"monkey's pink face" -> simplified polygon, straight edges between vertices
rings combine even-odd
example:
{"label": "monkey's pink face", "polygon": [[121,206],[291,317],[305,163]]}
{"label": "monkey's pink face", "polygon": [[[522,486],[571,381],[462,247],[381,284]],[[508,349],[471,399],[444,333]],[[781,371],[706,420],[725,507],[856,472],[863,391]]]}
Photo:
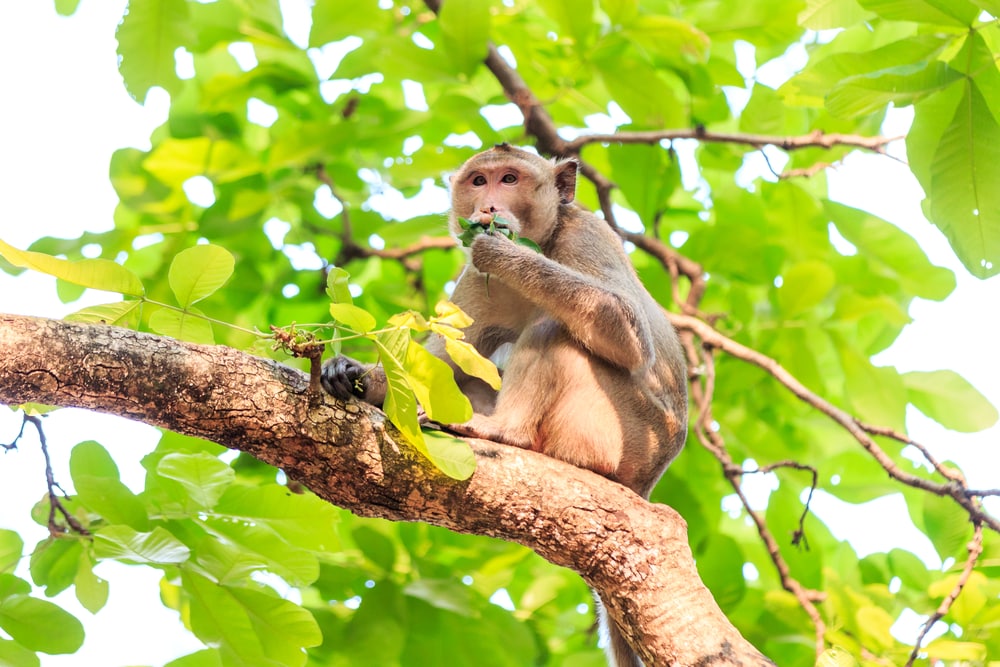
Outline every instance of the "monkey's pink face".
{"label": "monkey's pink face", "polygon": [[474,222],[489,224],[497,217],[502,219],[516,232],[520,232],[521,220],[525,202],[530,200],[528,191],[532,189],[522,173],[508,165],[495,168],[483,166],[469,171],[460,182],[454,185],[459,189],[457,200],[462,202],[463,213]]}

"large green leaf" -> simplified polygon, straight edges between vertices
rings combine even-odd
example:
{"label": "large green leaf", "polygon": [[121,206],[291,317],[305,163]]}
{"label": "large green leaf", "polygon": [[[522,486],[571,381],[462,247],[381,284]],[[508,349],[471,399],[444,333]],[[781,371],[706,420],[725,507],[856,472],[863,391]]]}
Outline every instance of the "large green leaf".
{"label": "large green leaf", "polygon": [[4,667],[39,667],[40,661],[35,653],[12,640],[0,639],[0,664]]}
{"label": "large green leaf", "polygon": [[185,589],[191,597],[191,628],[200,639],[210,645],[221,645],[224,654],[228,654],[239,665],[270,665],[286,667],[296,667],[306,664],[305,648],[318,645],[323,638],[315,621],[308,611],[297,605],[282,599],[272,592],[219,585],[195,573],[185,573],[183,578]]}
{"label": "large green leaf", "polygon": [[95,555],[99,558],[111,558],[133,563],[152,564],[160,565],[167,564],[177,564],[185,562],[190,557],[190,549],[164,528],[157,526],[150,532],[139,532],[123,525],[114,525],[103,529],[94,535]]}
{"label": "large green leaf", "polygon": [[966,546],[973,535],[967,512],[949,498],[926,493],[922,497],[918,523],[930,539],[942,562],[950,558],[960,559],[965,554]]}
{"label": "large green leaf", "polygon": [[995,424],[998,418],[997,409],[977,390],[957,373],[947,370],[928,372],[909,372],[902,376],[909,400],[925,414],[946,427],[961,432],[975,432],[987,429]]}
{"label": "large green leaf", "polygon": [[540,0],[538,4],[548,16],[558,24],[561,33],[574,41],[578,49],[586,47],[590,41],[590,37],[595,31],[593,20],[594,0]]}
{"label": "large green leaf", "polygon": [[177,48],[187,43],[192,36],[188,4],[183,0],[144,0],[130,2],[126,14],[117,30],[119,67],[127,89],[136,100],[143,104],[150,87],[159,86],[174,94],[179,88],[181,83],[176,74],[174,54]]}
{"label": "large green leaf", "polygon": [[783,314],[788,317],[792,317],[813,308],[825,298],[835,286],[836,276],[834,272],[827,264],[816,261],[808,261],[795,264],[784,273],[781,287],[777,292],[777,298]]}
{"label": "large green leaf", "polygon": [[184,250],[177,254],[171,262],[168,274],[168,281],[180,307],[186,309],[215,292],[226,283],[233,274],[235,263],[232,253],[220,246],[209,244],[200,244]]}
{"label": "large green leaf", "polygon": [[457,423],[466,421],[472,417],[472,408],[469,400],[458,388],[451,367],[416,342],[410,341],[403,363],[408,384],[431,419],[443,423]]}
{"label": "large green leaf", "polygon": [[84,287],[115,292],[131,296],[142,296],[144,292],[143,285],[136,275],[124,267],[109,260],[101,259],[85,259],[74,261],[64,260],[44,253],[20,250],[0,240],[0,255],[15,266],[32,269]]}
{"label": "large green leaf", "polygon": [[156,310],[149,317],[149,327],[158,333],[189,342],[208,344],[215,344],[215,336],[211,324],[199,309],[190,306],[184,313],[172,309],[163,307]]}
{"label": "large green leaf", "polygon": [[47,597],[52,597],[65,590],[74,582],[77,575],[81,556],[83,552],[82,543],[76,540],[63,540],[50,538],[39,543],[31,556],[30,569],[33,582],[37,585],[44,588]]}
{"label": "large green leaf", "polygon": [[814,30],[819,30],[848,27],[870,16],[869,12],[865,11],[856,0],[806,0],[806,8],[801,11],[798,18],[801,25]]}
{"label": "large green leaf", "polygon": [[1000,125],[990,110],[978,88],[967,85],[965,91],[933,154],[930,169],[930,182],[927,191],[931,221],[944,232],[962,263],[974,275],[984,278],[1000,273],[1000,188],[995,187],[1000,180]]}
{"label": "large green leaf", "polygon": [[0,529],[0,573],[4,573],[13,570],[20,560],[23,552],[23,540],[17,532],[5,529]]}
{"label": "large green leaf", "polygon": [[861,6],[885,18],[904,21],[911,21],[956,26],[970,26],[980,12],[969,0],[857,0]]}
{"label": "large green leaf", "polygon": [[148,526],[148,519],[146,510],[142,503],[128,487],[121,483],[117,466],[105,448],[95,441],[88,441],[76,445],[71,452],[70,461],[70,471],[79,502],[92,511],[101,516],[110,523],[124,523],[138,530],[146,530]]}
{"label": "large green leaf", "polygon": [[235,472],[231,466],[215,457],[203,452],[189,454],[174,453],[164,456],[157,465],[157,473],[163,477],[177,481],[184,487],[192,501],[200,508],[207,509],[213,508],[225,491],[235,479]]}
{"label": "large green leaf", "polygon": [[880,111],[890,102],[900,107],[911,104],[957,81],[962,76],[943,62],[917,63],[848,77],[836,85],[826,98],[826,108],[835,116],[849,118]]}
{"label": "large green leaf", "polygon": [[451,0],[442,4],[439,18],[444,44],[457,71],[470,76],[486,57],[490,30],[490,3],[479,0]]}
{"label": "large green leaf", "polygon": [[341,548],[334,528],[340,517],[340,513],[328,503],[310,494],[297,494],[282,486],[269,486],[257,487],[241,485],[232,485],[227,489],[214,508],[215,516],[227,516],[236,521],[265,525],[291,544],[310,550],[323,551],[334,551]]}
{"label": "large green leaf", "polygon": [[64,654],[76,652],[82,645],[84,637],[84,629],[79,620],[53,603],[31,597],[25,594],[15,594],[0,598],[0,628],[19,644],[28,649],[50,654]]}

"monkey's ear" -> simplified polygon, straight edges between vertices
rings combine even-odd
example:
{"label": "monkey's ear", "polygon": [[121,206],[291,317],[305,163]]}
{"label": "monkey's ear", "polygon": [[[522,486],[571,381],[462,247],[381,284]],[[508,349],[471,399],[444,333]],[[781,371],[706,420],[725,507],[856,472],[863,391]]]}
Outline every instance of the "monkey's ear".
{"label": "monkey's ear", "polygon": [[577,160],[573,159],[568,159],[555,164],[555,184],[562,204],[570,204],[575,198],[575,193],[578,164]]}

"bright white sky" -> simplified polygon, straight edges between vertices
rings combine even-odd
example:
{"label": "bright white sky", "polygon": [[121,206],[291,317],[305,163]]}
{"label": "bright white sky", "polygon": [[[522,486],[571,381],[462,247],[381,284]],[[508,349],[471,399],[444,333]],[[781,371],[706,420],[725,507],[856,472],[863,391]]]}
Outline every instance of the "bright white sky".
{"label": "bright white sky", "polygon": [[[22,248],[42,234],[72,238],[85,231],[110,230],[116,198],[107,176],[110,153],[123,146],[149,147],[148,134],[166,118],[166,97],[153,93],[145,109],[127,97],[117,73],[114,30],[123,13],[125,0],[83,0],[80,11],[71,20],[57,17],[50,2],[0,2],[0,87],[4,97],[0,126],[0,238]],[[964,270],[938,231],[924,220],[918,204],[923,195],[905,167],[888,158],[856,154],[830,178],[833,197],[877,214],[913,234],[934,262],[955,270],[959,288],[943,303],[917,301],[910,310],[915,321],[878,361],[905,370],[954,369],[1000,406],[1000,358],[996,350],[1000,280],[978,281]],[[158,577],[150,570],[105,563],[97,571],[111,582],[110,604],[95,617],[78,606],[70,593],[56,600],[83,620],[88,630],[84,650],[70,657],[42,657],[44,667],[91,665],[160,664],[201,647],[181,628],[176,615],[156,603]],[[61,411],[48,420],[46,430],[59,481],[69,487],[68,450],[84,439],[97,439],[115,455],[125,482],[138,489],[143,473],[138,460],[155,445],[156,431],[143,425],[80,411]],[[910,527],[899,496],[855,507],[824,496],[813,507],[839,537],[850,540],[861,555],[902,545],[916,552],[930,564],[940,565],[929,544]],[[1000,486],[1000,426],[973,435],[951,433],[912,409],[908,423],[911,434],[942,458],[960,462],[973,487]],[[29,509],[44,494],[43,462],[32,437],[17,450],[0,458],[0,528],[17,529],[31,541],[44,539],[46,531],[29,521]],[[82,307],[80,302],[66,306],[56,299],[52,280],[28,273],[15,279],[0,272],[0,311],[57,317]],[[20,424],[13,414],[0,410],[0,441],[9,442]],[[905,132],[907,116],[898,114],[898,127],[887,128],[888,135]],[[302,0],[287,0],[283,6],[302,6]],[[88,302],[102,302],[101,295],[87,295]],[[27,562],[18,573],[27,578]]]}

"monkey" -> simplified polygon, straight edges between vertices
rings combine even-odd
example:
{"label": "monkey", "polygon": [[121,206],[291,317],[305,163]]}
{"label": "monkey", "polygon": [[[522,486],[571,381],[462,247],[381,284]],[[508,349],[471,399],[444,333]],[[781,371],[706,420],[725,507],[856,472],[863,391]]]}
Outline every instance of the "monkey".
{"label": "monkey", "polygon": [[[451,299],[474,320],[464,336],[482,355],[502,362],[502,385],[498,393],[482,380],[463,373],[447,356],[441,339],[429,339],[427,348],[452,366],[457,383],[472,404],[474,415],[467,423],[444,425],[453,432],[537,451],[608,477],[646,498],[684,444],[687,430],[687,363],[673,324],[640,282],[621,240],[608,223],[575,202],[577,160],[549,161],[532,152],[503,143],[471,157],[450,179],[452,203],[448,229],[458,237],[461,217],[488,228],[491,223],[507,226],[510,231],[535,243],[542,252],[517,244],[504,234],[484,232],[475,236],[469,249],[470,258],[458,280]],[[379,406],[385,397],[385,371],[341,356],[324,365],[321,382],[328,392],[346,401],[352,395]],[[608,621],[598,600],[602,625],[607,628],[609,661],[616,667],[635,667],[641,664],[617,627]]]}

